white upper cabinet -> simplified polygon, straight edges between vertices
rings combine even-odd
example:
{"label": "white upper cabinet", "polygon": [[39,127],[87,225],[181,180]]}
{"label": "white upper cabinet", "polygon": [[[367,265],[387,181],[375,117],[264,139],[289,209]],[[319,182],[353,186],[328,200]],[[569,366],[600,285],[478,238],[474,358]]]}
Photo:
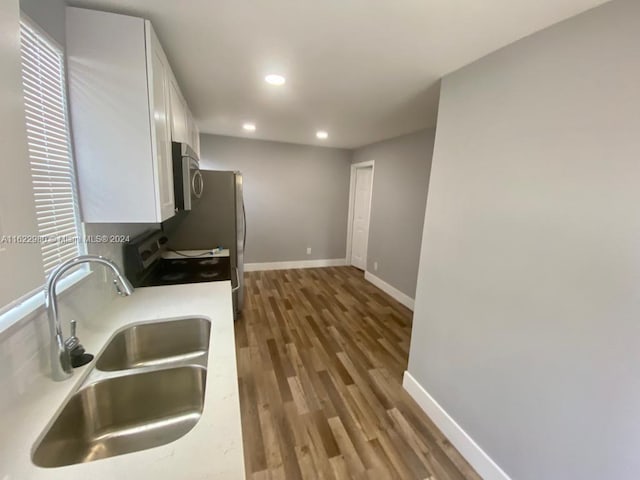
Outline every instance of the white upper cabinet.
{"label": "white upper cabinet", "polygon": [[193,127],[194,141],[194,147],[193,147],[196,152],[198,156],[199,159],[200,157],[200,132],[197,126],[194,121]]}
{"label": "white upper cabinet", "polygon": [[187,142],[191,147],[198,155],[198,158],[200,154],[199,141],[199,131],[197,127],[194,119],[189,111],[187,118]]}
{"label": "white upper cabinet", "polygon": [[84,221],[91,223],[160,223],[175,214],[171,140],[185,141],[194,147],[198,143],[189,130],[190,113],[177,84],[164,52],[150,22],[135,17],[78,8],[67,7],[67,51],[71,121],[82,215]]}
{"label": "white upper cabinet", "polygon": [[199,154],[199,133],[192,114],[175,78],[171,75],[170,82],[171,116],[171,137],[174,142],[186,143],[195,151]]}
{"label": "white upper cabinet", "polygon": [[170,81],[171,119],[171,137],[174,142],[188,143],[187,124],[188,108],[181,93],[176,80],[172,77]]}
{"label": "white upper cabinet", "polygon": [[150,22],[146,21],[145,28],[147,49],[147,54],[149,85],[150,121],[152,125],[152,145],[155,145],[155,166],[157,170],[154,174],[158,180],[156,191],[156,203],[159,207],[161,221],[174,216],[175,210],[171,139],[171,121],[170,114],[171,110],[170,93],[170,67],[155,33],[152,28]]}

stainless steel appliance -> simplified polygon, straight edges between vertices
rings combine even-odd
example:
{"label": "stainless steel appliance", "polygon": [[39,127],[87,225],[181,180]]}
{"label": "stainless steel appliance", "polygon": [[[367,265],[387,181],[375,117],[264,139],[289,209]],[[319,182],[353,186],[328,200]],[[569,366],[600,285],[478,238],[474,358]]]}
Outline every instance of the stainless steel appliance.
{"label": "stainless steel appliance", "polygon": [[134,287],[141,287],[219,281],[227,281],[231,279],[231,268],[228,250],[223,250],[212,247],[195,251],[170,251],[167,246],[167,238],[164,233],[158,230],[141,235],[124,246],[124,258],[125,274]]}
{"label": "stainless steel appliance", "polygon": [[202,170],[201,174],[206,187],[199,201],[193,205],[191,211],[172,222],[171,228],[167,229],[169,238],[168,245],[172,250],[204,250],[216,246],[221,246],[229,250],[232,275],[233,299],[236,314],[242,309],[244,293],[243,270],[243,257],[246,238],[246,219],[244,207],[242,190],[243,184],[241,173],[230,171],[212,171]]}
{"label": "stainless steel appliance", "polygon": [[182,143],[172,142],[172,152],[174,183],[175,205],[177,210],[189,211],[193,208],[193,204],[202,196],[204,188],[204,182],[199,167],[199,160],[197,154],[186,144]]}

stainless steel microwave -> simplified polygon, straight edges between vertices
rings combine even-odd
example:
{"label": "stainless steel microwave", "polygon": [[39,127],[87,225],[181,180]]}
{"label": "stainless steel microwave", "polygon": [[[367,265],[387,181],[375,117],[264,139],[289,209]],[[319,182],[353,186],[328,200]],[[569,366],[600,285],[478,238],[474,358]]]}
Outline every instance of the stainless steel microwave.
{"label": "stainless steel microwave", "polygon": [[177,210],[190,211],[194,202],[201,198],[204,188],[204,184],[202,176],[199,169],[199,160],[197,154],[185,143],[172,142],[172,155],[174,180],[175,206]]}

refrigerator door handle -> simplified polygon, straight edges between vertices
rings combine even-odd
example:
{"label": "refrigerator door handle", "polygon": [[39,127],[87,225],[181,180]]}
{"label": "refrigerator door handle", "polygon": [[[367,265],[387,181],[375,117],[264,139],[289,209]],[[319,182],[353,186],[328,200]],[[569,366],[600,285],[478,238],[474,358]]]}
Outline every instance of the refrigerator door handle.
{"label": "refrigerator door handle", "polygon": [[246,237],[247,233],[246,222],[246,211],[245,207],[244,200],[242,201],[243,221],[243,252],[244,252],[246,245]]}
{"label": "refrigerator door handle", "polygon": [[240,289],[240,285],[239,272],[238,267],[235,267],[236,277],[236,281],[237,285],[236,286],[232,288],[232,293],[236,292]]}

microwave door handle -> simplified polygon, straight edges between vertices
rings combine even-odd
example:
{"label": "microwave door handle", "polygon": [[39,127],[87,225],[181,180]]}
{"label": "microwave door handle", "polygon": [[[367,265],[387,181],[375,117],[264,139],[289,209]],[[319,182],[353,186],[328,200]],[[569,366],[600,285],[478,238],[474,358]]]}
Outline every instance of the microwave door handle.
{"label": "microwave door handle", "polygon": [[203,193],[204,185],[203,177],[199,170],[196,170],[193,176],[192,183],[192,191],[196,198],[200,199]]}

